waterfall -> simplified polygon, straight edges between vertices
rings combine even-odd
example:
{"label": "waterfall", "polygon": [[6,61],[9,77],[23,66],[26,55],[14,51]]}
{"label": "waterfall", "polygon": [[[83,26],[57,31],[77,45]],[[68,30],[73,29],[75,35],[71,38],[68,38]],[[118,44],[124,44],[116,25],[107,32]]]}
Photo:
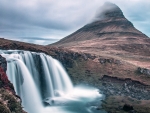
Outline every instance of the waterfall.
{"label": "waterfall", "polygon": [[[16,93],[21,97],[23,106],[28,113],[44,113],[55,112],[52,107],[47,108],[47,106],[45,106],[45,103],[50,105],[51,107],[55,100],[56,101],[55,103],[56,105],[58,101],[58,106],[61,102],[62,103],[64,104],[64,100],[72,100],[78,103],[78,102],[83,104],[84,102],[85,104],[85,99],[81,102],[82,98],[86,96],[85,95],[90,94],[92,94],[91,95],[87,97],[87,100],[93,96],[100,95],[97,90],[96,92],[95,90],[90,90],[84,95],[83,96],[84,89],[78,90],[74,88],[70,79],[62,65],[55,59],[43,53],[39,53],[26,51],[18,50],[10,50],[4,51],[6,50],[0,50],[0,54],[7,59],[7,75],[9,80],[13,83]],[[64,111],[61,108],[61,113]],[[59,113],[60,108],[57,112]],[[64,112],[65,113],[67,113],[67,111]],[[79,104],[81,108],[81,105]]]}
{"label": "waterfall", "polygon": [[32,77],[31,79],[31,75],[27,68],[22,61],[18,59],[12,59],[14,58],[10,59],[9,60],[7,73],[8,75],[8,77],[10,80],[14,85],[15,90],[18,95],[20,96],[23,101],[23,105],[26,109],[27,107],[27,112],[33,113],[37,112],[35,113],[41,112],[41,109],[37,109],[33,109],[33,105],[38,108],[42,105],[41,101],[39,101],[40,99],[39,93],[34,83]]}

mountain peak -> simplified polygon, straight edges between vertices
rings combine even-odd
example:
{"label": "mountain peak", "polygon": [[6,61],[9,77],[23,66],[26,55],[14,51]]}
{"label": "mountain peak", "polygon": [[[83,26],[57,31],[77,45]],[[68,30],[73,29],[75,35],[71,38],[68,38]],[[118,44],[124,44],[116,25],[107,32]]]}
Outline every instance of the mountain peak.
{"label": "mountain peak", "polygon": [[[133,24],[127,19],[126,19],[121,10],[118,6],[112,3],[106,1],[97,14],[96,19],[94,19],[94,21],[84,26],[75,32],[68,36],[62,39],[53,45],[62,46],[76,46],[77,42],[79,44],[78,46],[82,45],[83,43],[83,46],[85,42],[88,41],[91,43],[90,41],[97,40],[94,42],[92,42],[93,44],[98,42],[99,39],[100,41],[100,45],[106,38],[106,40],[108,39],[112,41],[117,42],[118,40],[122,40],[123,42],[128,43],[128,40],[133,39],[141,40],[142,39],[147,39],[148,37],[144,34],[135,28]],[[109,42],[112,44],[112,42],[108,41]]]}
{"label": "mountain peak", "polygon": [[96,19],[100,20],[107,19],[114,19],[121,18],[125,18],[122,11],[121,10],[117,5],[109,2],[105,2],[104,4],[99,11],[96,16]]}

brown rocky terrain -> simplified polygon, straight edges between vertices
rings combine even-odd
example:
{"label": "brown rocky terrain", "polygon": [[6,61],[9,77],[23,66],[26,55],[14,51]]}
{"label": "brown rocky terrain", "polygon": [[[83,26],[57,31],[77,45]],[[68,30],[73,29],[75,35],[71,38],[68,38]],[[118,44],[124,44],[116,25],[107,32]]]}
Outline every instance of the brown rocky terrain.
{"label": "brown rocky terrain", "polygon": [[[43,52],[52,56],[62,62],[69,74],[74,84],[81,84],[91,85],[95,86],[100,89],[101,93],[103,93],[107,96],[111,95],[111,96],[115,95],[122,96],[122,95],[126,96],[130,96],[133,98],[138,99],[141,101],[142,99],[146,100],[150,98],[149,93],[150,93],[149,80],[149,75],[143,72],[144,68],[140,68],[140,69],[136,66],[124,61],[109,57],[93,55],[85,53],[75,52],[65,49],[56,48],[50,47],[51,48],[38,45],[34,45],[20,42],[9,41],[11,40],[0,39],[2,40],[3,44],[0,45],[1,49],[12,49],[12,44],[13,46],[14,44],[13,49],[20,49],[21,46],[21,50],[27,50],[39,52]],[[112,102],[109,98],[105,101],[109,104],[103,104],[103,108],[104,108],[109,111],[111,110],[108,108],[114,109],[118,109],[117,106],[121,106],[119,104],[114,107],[115,106],[109,107],[105,105],[110,105],[111,101]],[[145,107],[144,110],[146,109]]]}
{"label": "brown rocky terrain", "polygon": [[[150,98],[149,93],[149,76],[147,72],[149,71],[144,68],[139,68],[136,66],[123,60],[116,58],[105,56],[92,55],[90,54],[78,52],[70,51],[70,50],[51,47],[47,47],[38,45],[34,45],[26,43],[18,42],[4,39],[0,39],[1,43],[0,48],[3,49],[14,49],[27,50],[39,52],[43,52],[52,56],[62,62],[69,74],[74,84],[79,84],[81,83],[98,87],[102,93],[106,94],[109,98],[109,95],[116,95],[120,96],[122,95],[126,96],[130,96],[133,98],[141,100],[144,99],[146,100]],[[105,103],[103,108],[107,107]],[[111,100],[107,100],[109,101],[108,104]],[[142,70],[147,70],[145,71]]]}

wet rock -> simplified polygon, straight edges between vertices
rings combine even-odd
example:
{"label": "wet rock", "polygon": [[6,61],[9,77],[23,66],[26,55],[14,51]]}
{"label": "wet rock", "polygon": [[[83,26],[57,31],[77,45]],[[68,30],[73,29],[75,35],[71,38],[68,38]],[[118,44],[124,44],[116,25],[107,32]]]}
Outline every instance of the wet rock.
{"label": "wet rock", "polygon": [[111,63],[115,60],[113,59],[107,59],[108,64],[109,63]]}
{"label": "wet rock", "polygon": [[104,59],[100,58],[99,61],[102,65],[103,64],[106,63],[106,59]]}
{"label": "wet rock", "polygon": [[89,58],[84,54],[82,54],[85,61],[86,60]]}
{"label": "wet rock", "polygon": [[138,69],[137,69],[139,73],[144,74],[150,76],[150,70],[145,68],[138,67]]}
{"label": "wet rock", "polygon": [[90,77],[92,73],[91,72],[90,70],[85,70],[85,75],[89,77]]}
{"label": "wet rock", "polygon": [[86,57],[93,60],[97,57],[94,55],[90,55],[92,54],[85,53]]}
{"label": "wet rock", "polygon": [[101,110],[103,108],[99,107],[96,107],[96,110]]}
{"label": "wet rock", "polygon": [[4,59],[0,54],[0,88],[2,88],[2,87],[10,91],[14,94],[15,94],[14,87],[13,86],[8,79],[7,74],[6,76],[7,64],[5,57]]}
{"label": "wet rock", "polygon": [[8,79],[8,78],[3,69],[0,67],[0,88],[2,88],[6,89],[10,91],[14,94],[15,94],[14,87],[13,86]]}
{"label": "wet rock", "polygon": [[5,72],[6,72],[7,68],[7,63],[5,58],[0,55],[0,66],[2,67]]}
{"label": "wet rock", "polygon": [[133,106],[126,104],[123,106],[123,110],[125,111],[129,111],[133,110]]}
{"label": "wet rock", "polygon": [[115,64],[121,64],[121,61],[117,60],[115,60]]}
{"label": "wet rock", "polygon": [[100,58],[98,59],[101,64],[109,63],[112,64],[121,64],[121,61],[120,60],[116,60],[111,58]]}
{"label": "wet rock", "polygon": [[144,84],[139,82],[140,81],[136,81],[129,79],[123,79],[115,77],[107,76],[109,75],[105,75],[101,78],[99,78],[99,82],[100,82],[102,86],[98,88],[100,89],[100,91],[104,93],[107,96],[112,95],[125,96],[129,96],[133,98],[135,98],[139,100],[146,100],[150,99],[150,94],[149,96],[150,90],[150,86],[148,86]]}
{"label": "wet rock", "polygon": [[17,96],[14,90],[14,87],[13,86],[8,79],[7,74],[6,76],[7,64],[5,57],[4,59],[0,54],[0,113],[7,113],[5,112],[10,113],[25,113],[27,112],[23,111],[21,104],[21,100],[19,96]]}

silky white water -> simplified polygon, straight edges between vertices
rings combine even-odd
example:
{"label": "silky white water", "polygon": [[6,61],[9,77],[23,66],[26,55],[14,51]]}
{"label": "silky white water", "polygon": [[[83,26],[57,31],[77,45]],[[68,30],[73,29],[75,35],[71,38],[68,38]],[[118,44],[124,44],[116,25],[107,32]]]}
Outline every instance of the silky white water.
{"label": "silky white water", "polygon": [[97,98],[100,101],[102,95],[100,94],[99,94],[98,90],[94,88],[90,88],[82,86],[78,87],[73,87],[72,83],[69,77],[61,64],[55,59],[43,53],[38,53],[26,51],[16,50],[11,50],[3,51],[5,50],[0,50],[0,54],[7,59],[7,75],[10,81],[13,83],[16,93],[21,97],[23,106],[28,113],[52,113],[50,112],[57,113],[95,113],[99,112],[100,113],[105,113],[102,111],[95,111],[91,110],[95,107],[87,104],[89,103],[96,100]]}

